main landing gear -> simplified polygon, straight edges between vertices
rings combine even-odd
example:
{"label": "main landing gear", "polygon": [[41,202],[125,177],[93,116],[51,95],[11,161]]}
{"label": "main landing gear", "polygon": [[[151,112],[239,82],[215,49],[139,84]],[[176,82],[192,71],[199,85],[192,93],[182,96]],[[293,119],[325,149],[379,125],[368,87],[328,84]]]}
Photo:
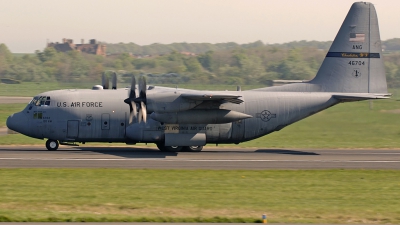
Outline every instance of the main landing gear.
{"label": "main landing gear", "polygon": [[165,152],[181,152],[179,151],[186,152],[200,152],[203,148],[203,146],[166,146],[162,143],[156,143],[157,146],[160,151]]}
{"label": "main landing gear", "polygon": [[49,151],[53,151],[57,150],[59,146],[59,142],[56,140],[48,139],[46,142],[46,147]]}

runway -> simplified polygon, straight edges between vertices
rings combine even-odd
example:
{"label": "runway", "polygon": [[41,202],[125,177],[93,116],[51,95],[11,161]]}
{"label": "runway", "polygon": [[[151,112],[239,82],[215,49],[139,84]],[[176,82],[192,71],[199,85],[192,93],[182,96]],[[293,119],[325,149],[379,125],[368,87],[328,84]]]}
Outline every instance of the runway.
{"label": "runway", "polygon": [[254,170],[277,169],[391,169],[400,170],[400,150],[301,150],[279,149],[264,149],[206,148],[201,152],[181,152],[177,153],[167,152],[161,152],[154,148],[128,147],[76,147],[62,146],[56,151],[47,151],[45,147],[37,146],[0,146],[0,168],[128,168],[171,169],[199,169]]}
{"label": "runway", "polygon": [[32,98],[33,97],[20,97],[4,96],[0,96],[0,104],[4,104],[17,103],[23,103],[28,104],[29,102]]}

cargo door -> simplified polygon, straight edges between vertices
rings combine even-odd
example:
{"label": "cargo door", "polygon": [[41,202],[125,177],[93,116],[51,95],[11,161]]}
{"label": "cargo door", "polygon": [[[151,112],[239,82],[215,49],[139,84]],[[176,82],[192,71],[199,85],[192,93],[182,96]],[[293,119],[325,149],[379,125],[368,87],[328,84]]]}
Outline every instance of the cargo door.
{"label": "cargo door", "polygon": [[74,139],[78,137],[79,131],[79,121],[77,120],[69,120],[67,123],[67,138],[72,138]]}

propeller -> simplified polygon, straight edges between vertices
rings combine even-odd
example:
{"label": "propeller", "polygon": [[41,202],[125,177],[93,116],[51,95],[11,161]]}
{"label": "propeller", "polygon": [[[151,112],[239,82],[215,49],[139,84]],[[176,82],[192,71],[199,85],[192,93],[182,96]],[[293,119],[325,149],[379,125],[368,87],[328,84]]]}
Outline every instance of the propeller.
{"label": "propeller", "polygon": [[137,107],[134,101],[135,97],[136,99],[136,94],[135,90],[136,86],[136,81],[133,75],[131,83],[131,87],[129,91],[129,97],[123,101],[126,103],[130,106],[130,114],[129,119],[129,123],[130,125],[135,117],[135,121],[136,119],[137,111]]}
{"label": "propeller", "polygon": [[102,75],[102,83],[103,89],[109,89],[109,79],[110,78],[106,77],[105,71]]}
{"label": "propeller", "polygon": [[[136,96],[135,88],[136,86],[136,81],[134,76],[132,76],[131,86],[128,98],[123,101],[130,106],[130,110],[129,123],[130,124],[135,120],[137,119],[139,123],[143,120],[146,124],[147,118],[147,110],[146,105],[147,101],[146,96],[146,78],[143,76],[139,77],[138,88],[138,90],[139,96]],[[139,109],[139,113],[138,114],[137,109]]]}
{"label": "propeller", "polygon": [[117,76],[116,72],[113,72],[112,79],[112,89],[115,90],[117,89]]}

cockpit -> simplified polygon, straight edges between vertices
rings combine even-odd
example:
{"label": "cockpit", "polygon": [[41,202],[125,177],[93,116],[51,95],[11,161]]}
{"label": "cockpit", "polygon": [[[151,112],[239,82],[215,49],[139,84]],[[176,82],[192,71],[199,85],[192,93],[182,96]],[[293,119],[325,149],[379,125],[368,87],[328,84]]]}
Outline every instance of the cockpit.
{"label": "cockpit", "polygon": [[44,106],[42,105],[50,106],[50,96],[35,96],[30,102],[29,104],[31,105],[38,106]]}

